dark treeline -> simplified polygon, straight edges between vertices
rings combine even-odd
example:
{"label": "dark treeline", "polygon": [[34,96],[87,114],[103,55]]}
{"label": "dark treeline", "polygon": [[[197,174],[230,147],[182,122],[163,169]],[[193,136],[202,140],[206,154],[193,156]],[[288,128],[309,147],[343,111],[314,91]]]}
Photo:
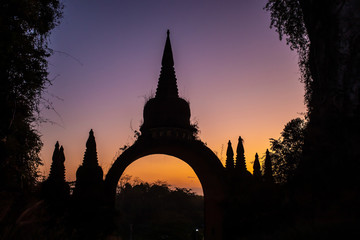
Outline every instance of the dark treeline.
{"label": "dark treeline", "polygon": [[190,189],[182,188],[172,188],[165,182],[159,181],[151,184],[146,182],[136,183],[127,183],[120,187],[116,199],[116,209],[119,214],[115,219],[115,224],[119,235],[124,239],[144,240],[173,239],[201,239],[204,221],[204,205],[203,197],[195,194]]}

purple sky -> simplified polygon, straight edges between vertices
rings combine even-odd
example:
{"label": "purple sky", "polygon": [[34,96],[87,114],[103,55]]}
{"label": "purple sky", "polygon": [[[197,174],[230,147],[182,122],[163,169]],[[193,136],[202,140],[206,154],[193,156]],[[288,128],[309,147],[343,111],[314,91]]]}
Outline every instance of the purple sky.
{"label": "purple sky", "polygon": [[[269,14],[263,10],[266,0],[229,0],[225,1],[205,0],[131,0],[123,1],[67,0],[61,25],[51,34],[51,46],[56,52],[50,59],[50,78],[55,79],[44,97],[51,100],[59,116],[53,111],[44,111],[43,115],[58,124],[44,124],[39,127],[44,145],[41,155],[44,162],[41,172],[48,175],[54,145],[57,140],[65,147],[67,180],[74,180],[77,167],[81,164],[89,131],[93,128],[96,138],[99,161],[106,173],[121,146],[134,143],[133,130],[139,129],[145,99],[155,92],[160,71],[162,54],[166,37],[166,30],[170,29],[170,33],[180,96],[190,101],[193,121],[197,121],[201,131],[200,137],[224,162],[227,141],[231,140],[235,149],[239,135],[243,136],[248,170],[252,172],[252,162],[257,151],[261,157],[269,146],[269,138],[278,138],[285,124],[306,110],[303,103],[303,85],[298,81],[299,75],[296,53],[289,50],[284,41],[280,42],[275,29],[269,29],[270,19]],[[162,156],[148,160],[140,160],[130,167],[128,174],[150,181],[154,179],[168,180],[172,184],[195,188],[200,187],[189,182],[195,176],[185,166],[180,160],[169,160]],[[173,179],[158,172],[159,166],[168,168],[168,172],[179,172],[178,178]]]}

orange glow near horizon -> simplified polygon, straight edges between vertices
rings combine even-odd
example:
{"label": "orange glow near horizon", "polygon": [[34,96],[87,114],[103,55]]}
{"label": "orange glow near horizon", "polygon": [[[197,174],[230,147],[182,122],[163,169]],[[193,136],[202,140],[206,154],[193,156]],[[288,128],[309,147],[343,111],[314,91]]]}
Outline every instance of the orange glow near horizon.
{"label": "orange glow near horizon", "polygon": [[198,194],[203,195],[202,187],[200,182],[197,176],[191,167],[186,163],[180,159],[171,156],[160,154],[154,154],[141,158],[137,160],[128,167],[123,174],[132,176],[133,178],[137,177],[144,181],[151,183],[158,181],[158,180],[167,182],[171,187],[190,188],[194,192]]}

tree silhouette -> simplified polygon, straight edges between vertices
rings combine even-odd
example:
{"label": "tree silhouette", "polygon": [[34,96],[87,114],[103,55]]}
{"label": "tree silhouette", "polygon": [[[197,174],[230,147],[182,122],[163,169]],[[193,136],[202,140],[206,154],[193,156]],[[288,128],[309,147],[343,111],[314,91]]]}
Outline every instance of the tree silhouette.
{"label": "tree silhouette", "polygon": [[231,142],[229,139],[228,144],[226,155],[227,156],[226,161],[226,168],[229,169],[234,169],[234,153],[232,147]]}
{"label": "tree silhouette", "polygon": [[296,170],[297,169],[302,155],[302,151],[304,142],[304,135],[306,127],[306,123],[301,118],[296,118],[287,123],[284,128],[279,139],[270,138],[271,145],[273,170],[274,178],[277,183],[285,183],[294,177]]}
{"label": "tree silhouette", "polygon": [[38,175],[37,168],[41,163],[39,154],[42,144],[40,137],[33,124],[36,119],[36,114],[39,110],[39,104],[41,100],[41,94],[48,84],[47,59],[52,52],[47,45],[49,35],[51,31],[60,21],[62,6],[59,0],[52,0],[42,1],[38,0],[26,1],[16,0],[12,1],[0,1],[0,44],[1,48],[0,61],[0,163],[0,190],[22,191],[29,190],[36,182]]}
{"label": "tree silhouette", "polygon": [[275,27],[280,37],[286,34],[291,49],[295,49],[299,52],[300,60],[300,66],[305,84],[309,121],[305,137],[303,159],[300,165],[302,179],[312,185],[317,184],[331,191],[335,190],[335,185],[342,190],[344,185],[352,188],[354,183],[359,182],[360,161],[353,161],[360,158],[360,140],[359,136],[360,128],[359,124],[360,118],[360,78],[360,57],[358,53],[360,48],[360,39],[357,35],[360,31],[359,16],[360,8],[359,1],[355,0],[342,1],[282,0],[269,0],[266,6],[267,10],[271,12],[271,26]]}
{"label": "tree silhouette", "polygon": [[165,182],[158,182],[152,183],[143,182],[138,184],[127,182],[120,190],[116,202],[116,208],[119,212],[119,216],[117,220],[117,228],[120,229],[119,235],[124,239],[146,239],[150,240],[155,239],[192,239],[191,237],[196,228],[202,230],[204,218],[203,205],[203,197],[195,194],[189,189],[183,188],[172,188]]}
{"label": "tree silhouette", "polygon": [[[287,186],[296,189],[292,193],[293,200],[303,196],[311,196],[308,201],[299,203],[299,216],[307,215],[307,219],[302,221],[312,223],[311,228],[321,225],[322,231],[317,235],[323,238],[327,233],[329,237],[340,236],[346,239],[342,234],[357,235],[358,218],[359,214],[358,205],[360,193],[358,185],[360,181],[360,136],[360,93],[360,40],[359,36],[360,28],[359,19],[360,5],[358,0],[337,1],[333,0],[326,1],[300,0],[269,0],[265,8],[271,12],[271,26],[275,27],[280,37],[286,34],[289,47],[298,51],[300,58],[300,67],[305,85],[305,99],[308,110],[307,118],[309,119],[304,137],[304,144],[302,156],[294,180]],[[335,225],[321,219],[325,216],[331,216],[337,220]],[[308,239],[316,238],[314,233]],[[322,206],[315,210],[314,206]]]}
{"label": "tree silhouette", "polygon": [[255,158],[253,166],[253,175],[256,180],[262,179],[261,178],[261,169],[259,160],[258,155],[256,152],[255,157]]}

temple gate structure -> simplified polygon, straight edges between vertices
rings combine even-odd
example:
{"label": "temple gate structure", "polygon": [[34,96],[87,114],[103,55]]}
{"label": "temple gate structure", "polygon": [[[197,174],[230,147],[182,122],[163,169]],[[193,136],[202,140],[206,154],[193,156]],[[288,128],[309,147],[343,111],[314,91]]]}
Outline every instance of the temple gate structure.
{"label": "temple gate structure", "polygon": [[176,157],[188,164],[195,172],[201,183],[204,195],[205,235],[205,240],[220,240],[224,239],[224,211],[226,195],[226,176],[226,171],[218,157],[200,140],[196,138],[197,128],[189,122],[191,114],[189,103],[183,99],[179,97],[175,72],[169,31],[167,31],[167,36],[162,59],[162,66],[155,97],[148,100],[144,106],[143,117],[143,123],[140,128],[141,133],[135,143],[124,151],[116,160],[108,172],[105,179],[104,187],[106,199],[109,204],[113,203],[115,199],[117,185],[120,178],[126,168],[139,158],[153,154],[164,154]]}

